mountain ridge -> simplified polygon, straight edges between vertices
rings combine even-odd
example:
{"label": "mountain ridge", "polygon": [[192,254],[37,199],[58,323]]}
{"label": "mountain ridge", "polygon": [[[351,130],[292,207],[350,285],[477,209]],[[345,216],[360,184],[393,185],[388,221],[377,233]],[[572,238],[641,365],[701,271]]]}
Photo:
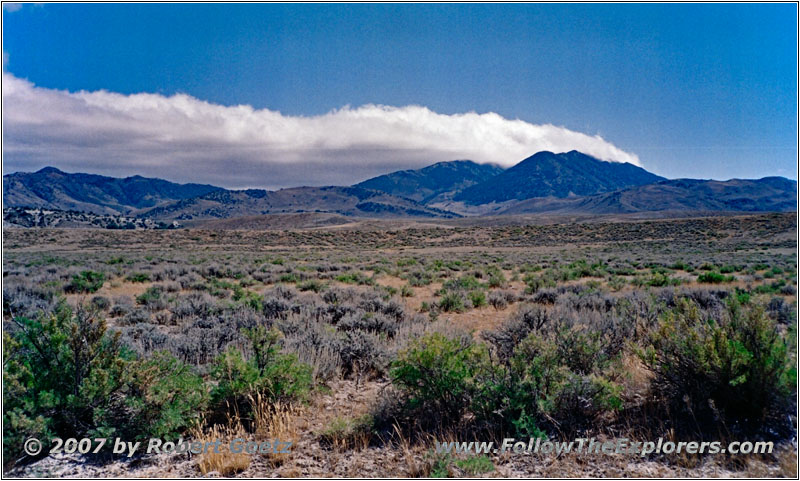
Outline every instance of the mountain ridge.
{"label": "mountain ridge", "polygon": [[480,183],[504,171],[504,169],[494,164],[482,164],[469,160],[454,160],[452,161],[438,162],[420,169],[412,169],[397,171],[371,178],[357,184],[353,186],[377,190],[390,194],[405,197],[427,205],[433,202],[439,202],[449,199],[454,195],[466,188]]}
{"label": "mountain ridge", "polygon": [[190,183],[183,184],[175,183],[158,178],[149,178],[138,175],[121,178],[84,173],[67,173],[49,166],[32,173],[20,172],[3,175],[3,203],[8,206],[50,208],[62,210],[80,210],[98,214],[128,214],[136,210],[156,206],[160,203],[194,197],[222,189],[216,186]]}
{"label": "mountain ridge", "polygon": [[325,186],[327,187],[297,187],[272,191],[257,189],[215,191],[202,196],[170,202],[138,213],[140,217],[164,220],[179,220],[218,219],[244,216],[311,212],[336,214],[356,217],[360,216],[381,218],[400,217],[417,217],[450,218],[461,217],[458,214],[425,206],[412,200],[372,190],[355,187]]}
{"label": "mountain ridge", "polygon": [[797,182],[786,178],[773,176],[759,179],[732,179],[725,181],[694,179],[672,179],[595,195],[569,198],[533,198],[522,201],[499,212],[498,215],[534,214],[539,213],[557,214],[578,213],[605,214],[623,214],[643,212],[683,211],[744,212],[783,212],[797,209]]}
{"label": "mountain ridge", "polygon": [[[576,151],[559,154],[542,151],[507,169],[466,160],[439,162],[421,169],[398,171],[375,177],[351,186],[295,187],[271,191],[260,189],[231,190],[206,184],[178,184],[161,179],[136,176],[117,178],[85,173],[66,173],[54,167],[46,167],[32,173],[19,172],[3,176],[3,207],[24,207],[87,212],[104,215],[121,215],[156,221],[198,221],[282,214],[303,214],[371,218],[446,218],[530,214],[617,214],[675,212],[756,212],[797,210],[797,182],[783,177],[767,177],[760,179],[732,179],[725,181],[694,179],[665,179],[634,165],[605,162]],[[489,202],[475,205],[487,193]],[[534,193],[535,197],[519,198]],[[582,195],[578,192],[595,192]]]}
{"label": "mountain ridge", "polygon": [[501,173],[481,183],[467,188],[455,195],[453,199],[469,205],[477,205],[527,199],[537,197],[553,197],[562,198],[595,194],[612,191],[627,187],[652,183],[666,179],[633,164],[603,161],[574,150],[569,152],[557,154],[549,151],[541,151],[523,160]]}

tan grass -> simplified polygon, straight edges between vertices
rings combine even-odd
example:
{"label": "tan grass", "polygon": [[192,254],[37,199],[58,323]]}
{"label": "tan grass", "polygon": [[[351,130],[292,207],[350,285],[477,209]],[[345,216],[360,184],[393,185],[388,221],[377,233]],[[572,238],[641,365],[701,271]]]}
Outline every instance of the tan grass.
{"label": "tan grass", "polygon": [[[297,430],[294,422],[298,408],[290,404],[277,403],[272,405],[259,393],[255,398],[251,396],[249,400],[252,406],[254,434],[257,440],[277,440],[284,443],[291,442],[293,446],[297,441]],[[291,457],[291,448],[289,453],[271,452],[262,455],[270,466],[275,467],[284,463]]]}
{"label": "tan grass", "polygon": [[219,452],[212,450],[201,455],[197,463],[198,470],[204,475],[214,472],[226,477],[242,472],[250,466],[253,456],[259,456],[269,466],[273,468],[282,464],[291,456],[291,449],[285,449],[286,444],[282,444],[271,452],[251,454],[245,452],[235,453],[230,451],[229,444],[233,439],[240,438],[247,440],[288,442],[295,443],[297,430],[293,428],[294,407],[280,403],[272,404],[259,394],[255,397],[249,397],[252,418],[249,422],[250,430],[246,429],[242,419],[238,412],[229,417],[225,425],[215,425],[205,431],[198,429],[191,436],[196,440],[204,442],[222,441]]}
{"label": "tan grass", "polygon": [[778,453],[777,457],[778,459],[778,464],[780,471],[780,476],[788,478],[798,478],[798,463],[797,448],[794,449],[785,449]]}
{"label": "tan grass", "polygon": [[215,425],[205,432],[199,430],[194,434],[193,439],[205,442],[223,441],[218,452],[212,449],[202,454],[197,463],[198,470],[204,475],[215,472],[224,477],[229,477],[248,468],[251,461],[251,455],[244,453],[236,453],[230,452],[228,442],[238,437],[244,437],[245,432],[239,420],[231,420],[227,426]]}

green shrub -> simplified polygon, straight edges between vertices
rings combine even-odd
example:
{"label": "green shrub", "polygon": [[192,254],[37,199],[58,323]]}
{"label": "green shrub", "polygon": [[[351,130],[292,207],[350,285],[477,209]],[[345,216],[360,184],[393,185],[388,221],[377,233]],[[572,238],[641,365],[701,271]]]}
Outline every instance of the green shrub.
{"label": "green shrub", "polygon": [[255,292],[245,289],[240,286],[234,286],[233,300],[251,308],[252,309],[257,312],[262,312],[264,308],[262,296]]}
{"label": "green shrub", "polygon": [[364,444],[368,444],[372,434],[374,421],[371,415],[367,414],[352,418],[335,418],[325,430],[320,434],[320,440],[323,444],[340,448],[352,449]]}
{"label": "green shrub", "polygon": [[123,388],[126,362],[120,355],[119,334],[107,335],[105,322],[80,311],[75,316],[66,303],[62,303],[52,315],[43,315],[38,319],[14,318],[18,328],[13,335],[5,337],[4,382],[4,452],[16,457],[22,448],[21,441],[28,437],[51,437],[56,436],[77,437],[106,433],[107,408],[111,396]]}
{"label": "green shrub", "polygon": [[209,391],[202,378],[194,372],[193,368],[177,359],[168,352],[155,352],[151,358],[135,362],[129,370],[131,374],[130,387],[126,402],[126,409],[135,435],[136,427],[145,428],[148,436],[164,438],[173,438],[200,423],[209,400]]}
{"label": "green shrub", "polygon": [[538,277],[528,274],[523,279],[526,285],[525,294],[533,294],[537,292],[541,289],[546,288],[556,287],[556,282],[551,278],[543,276]]}
{"label": "green shrub", "polygon": [[476,456],[471,456],[465,459],[456,460],[455,464],[469,475],[474,476],[490,472],[494,470],[494,466],[490,458],[486,455],[474,455]]}
{"label": "green shrub", "polygon": [[405,277],[411,287],[420,287],[425,286],[431,284],[432,280],[432,276],[427,272],[423,271],[412,271]]}
{"label": "green shrub", "polygon": [[337,276],[336,280],[343,283],[363,285],[374,285],[375,283],[373,279],[367,276],[360,272],[353,271],[343,274]]}
{"label": "green shrub", "polygon": [[442,296],[438,304],[440,309],[445,312],[460,312],[465,309],[465,305],[463,296],[460,292],[454,291],[446,291]]}
{"label": "green shrub", "polygon": [[412,258],[405,258],[397,260],[396,265],[399,267],[403,267],[415,265],[418,263],[416,259]]}
{"label": "green shrub", "polygon": [[774,321],[765,314],[763,307],[751,304],[743,307],[734,300],[730,301],[720,319],[706,318],[692,300],[680,299],[678,305],[664,315],[650,339],[650,347],[641,353],[645,363],[655,374],[653,385],[655,391],[663,396],[677,409],[685,411],[694,419],[707,422],[720,416],[726,421],[729,428],[739,425],[750,427],[762,426],[767,419],[785,410],[790,397],[796,388],[796,371],[785,338]]}
{"label": "green shrub", "polygon": [[145,292],[140,295],[136,297],[136,302],[141,305],[150,306],[159,303],[161,300],[162,292],[162,288],[159,286],[151,286],[145,290]]}
{"label": "green shrub", "polygon": [[212,400],[217,407],[227,404],[234,405],[245,412],[249,409],[248,399],[260,396],[270,402],[291,402],[305,399],[312,386],[311,368],[297,360],[295,354],[282,354],[280,343],[281,334],[276,328],[268,330],[262,326],[251,329],[244,329],[243,332],[250,342],[253,355],[248,360],[239,349],[232,346],[218,356],[212,369],[212,378],[218,383],[212,392]]}
{"label": "green shrub", "polygon": [[76,293],[93,293],[99,290],[104,285],[105,277],[104,273],[87,270],[74,275],[67,287],[66,291]]}
{"label": "green shrub", "polygon": [[608,279],[607,283],[609,288],[614,291],[620,291],[626,284],[626,279],[619,277],[615,275],[611,275]]}
{"label": "green shrub", "polygon": [[738,303],[744,305],[749,304],[751,297],[750,293],[742,289],[737,287],[735,290],[735,295]]}
{"label": "green shrub", "polygon": [[735,277],[731,275],[726,276],[721,274],[717,272],[709,271],[711,272],[704,272],[698,276],[698,282],[703,283],[712,283],[716,284],[721,283],[729,283],[734,281]]}
{"label": "green shrub", "polygon": [[688,266],[685,262],[681,261],[677,261],[668,267],[671,269],[676,270],[682,270],[686,271],[688,267]]}
{"label": "green shrub", "polygon": [[576,326],[571,329],[563,328],[559,331],[554,342],[558,356],[558,362],[568,367],[572,372],[587,375],[598,370],[602,370],[607,364],[608,356],[605,350],[603,335],[599,332],[581,328]]}
{"label": "green shrub", "polygon": [[468,338],[461,340],[448,338],[437,333],[415,340],[391,365],[390,373],[393,384],[402,395],[405,418],[403,422],[423,429],[480,429],[488,432],[513,434],[518,437],[543,437],[545,427],[564,433],[573,432],[591,425],[601,413],[621,409],[621,388],[604,374],[609,370],[608,346],[598,333],[576,329],[563,329],[561,334],[532,332],[517,345],[510,356],[501,361],[491,358],[485,345],[472,343]]}
{"label": "green shrub", "polygon": [[474,291],[471,291],[468,295],[471,303],[474,308],[479,308],[487,305],[487,301],[485,292],[478,290]]}
{"label": "green shrub", "polygon": [[312,291],[318,293],[326,289],[327,289],[327,285],[319,280],[314,279],[303,282],[297,284],[297,288],[301,291]]}
{"label": "green shrub", "polygon": [[149,274],[145,273],[130,273],[126,278],[129,282],[138,283],[142,283],[149,282],[150,278]]}
{"label": "green shrub", "polygon": [[434,454],[431,463],[431,467],[429,475],[430,478],[447,478],[452,477],[451,469],[450,467],[452,463],[452,456],[449,454]]}
{"label": "green shrub", "polygon": [[786,284],[784,280],[779,280],[766,284],[762,284],[753,288],[752,292],[756,294],[778,294],[781,290]]}
{"label": "green shrub", "polygon": [[631,276],[636,275],[637,271],[634,268],[625,266],[627,267],[621,267],[609,269],[608,272],[613,275],[620,276]]}
{"label": "green shrub", "polygon": [[488,283],[489,288],[500,288],[505,286],[507,281],[502,271],[497,270],[491,273]]}
{"label": "green shrub", "polygon": [[485,287],[475,276],[471,275],[465,275],[457,279],[449,280],[443,284],[443,290],[462,290],[466,291],[478,289]]}
{"label": "green shrub", "polygon": [[296,283],[300,280],[297,274],[293,273],[288,273],[286,274],[282,274],[279,278],[279,282],[284,283]]}
{"label": "green shrub", "polygon": [[647,280],[646,285],[653,287],[663,287],[671,285],[679,285],[681,280],[670,278],[668,274],[660,273],[655,273]]}
{"label": "green shrub", "polygon": [[116,435],[137,438],[178,434],[196,422],[205,406],[207,391],[200,377],[192,373],[190,368],[166,354],[161,353],[148,360],[138,360],[120,344],[119,334],[107,332],[105,322],[80,309],[76,312],[63,302],[49,315],[42,314],[38,319],[14,318],[15,331],[4,334],[3,400],[4,404],[4,453],[9,460],[19,459],[23,441],[29,437],[105,437]]}
{"label": "green shrub", "polygon": [[483,346],[473,344],[467,339],[451,339],[439,333],[434,333],[412,341],[408,348],[400,352],[397,359],[390,365],[390,375],[392,382],[405,396],[405,408],[420,415],[416,420],[422,424],[438,424],[445,426],[458,423],[469,409],[475,388],[475,378],[479,372],[488,366],[488,352]]}
{"label": "green shrub", "polygon": [[590,265],[588,263],[584,258],[568,265],[566,270],[563,270],[561,274],[561,280],[565,281],[578,279],[585,277],[602,277],[605,272],[607,266],[601,262],[597,262]]}
{"label": "green shrub", "polygon": [[482,408],[478,410],[482,418],[493,419],[493,423],[521,437],[539,437],[543,435],[542,426],[543,414],[553,409],[553,402],[560,386],[570,373],[567,368],[559,363],[559,356],[555,345],[532,332],[516,348],[510,360],[504,380],[483,391]]}
{"label": "green shrub", "polygon": [[621,408],[621,388],[607,376],[612,373],[611,364],[612,356],[616,356],[612,340],[600,332],[581,326],[531,331],[514,347],[511,355],[504,357],[508,360],[501,368],[491,371],[491,377],[482,378],[473,405],[475,417],[500,432],[513,433],[519,437],[542,436],[545,428],[555,428],[563,434],[591,426],[599,414]]}

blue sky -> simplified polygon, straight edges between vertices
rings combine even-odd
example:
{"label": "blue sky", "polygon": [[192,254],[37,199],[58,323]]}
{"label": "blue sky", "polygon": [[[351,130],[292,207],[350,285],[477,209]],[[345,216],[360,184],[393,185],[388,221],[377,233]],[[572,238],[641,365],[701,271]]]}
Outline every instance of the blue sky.
{"label": "blue sky", "polygon": [[[11,80],[40,96],[45,106],[49,94],[67,94],[65,106],[47,110],[70,112],[70,117],[14,121],[3,139],[15,143],[3,156],[6,169],[25,169],[49,162],[79,171],[81,158],[99,157],[87,166],[106,173],[159,173],[160,166],[134,157],[149,154],[141,142],[116,146],[116,161],[102,163],[102,146],[90,129],[69,135],[86,137],[70,156],[58,154],[65,142],[30,126],[74,123],[81,111],[75,91],[121,93],[119,102],[129,102],[129,94],[150,93],[169,100],[182,93],[190,100],[226,106],[250,105],[256,113],[281,115],[280,126],[302,119],[332,120],[317,127],[338,131],[347,118],[329,119],[331,111],[348,106],[367,119],[374,113],[357,110],[361,105],[422,106],[431,113],[412,118],[429,125],[427,135],[442,129],[463,128],[466,135],[491,123],[493,129],[509,129],[492,117],[479,116],[468,126],[453,124],[448,116],[469,112],[498,114],[504,120],[565,128],[544,134],[550,143],[523,142],[523,148],[495,149],[505,156],[500,160],[490,152],[476,160],[514,163],[527,147],[576,144],[610,160],[638,159],[639,165],[667,177],[727,178],[778,175],[796,178],[797,146],[797,13],[795,4],[676,4],[420,5],[292,5],[46,4],[3,9],[4,89]],[[239,150],[224,154],[242,169],[263,161],[271,179],[259,179],[257,184],[284,185],[280,178],[299,157],[316,158],[300,171],[317,172],[317,165],[363,169],[364,174],[436,160],[484,155],[476,146],[459,155],[458,147],[421,139],[407,149],[394,138],[385,149],[378,141],[356,139],[345,145],[275,157],[275,152],[254,157]],[[174,162],[168,176],[197,178],[188,155]],[[120,113],[132,110],[91,96],[81,101]],[[211,156],[195,166],[216,175]],[[603,137],[591,145],[568,132]],[[386,122],[390,127],[409,114],[403,110]],[[243,179],[220,179],[232,187],[249,183]],[[161,145],[161,154],[191,141]],[[225,137],[225,142],[250,136],[236,132]],[[334,176],[309,182],[345,181]],[[314,137],[313,145],[336,143]],[[309,134],[292,131],[289,135],[305,139]],[[112,135],[146,136],[140,131]],[[10,98],[9,105],[32,106]],[[541,134],[533,130],[525,134],[537,139]],[[274,122],[261,129],[276,131]],[[206,137],[195,142],[215,143]],[[384,159],[381,150],[394,152]]]}

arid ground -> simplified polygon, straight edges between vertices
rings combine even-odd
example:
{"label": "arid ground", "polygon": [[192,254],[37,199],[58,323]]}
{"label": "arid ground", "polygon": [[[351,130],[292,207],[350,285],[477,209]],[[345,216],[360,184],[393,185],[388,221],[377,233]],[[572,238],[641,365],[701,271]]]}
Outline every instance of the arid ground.
{"label": "arid ground", "polygon": [[[679,219],[493,225],[489,223],[360,221],[306,229],[236,230],[234,221],[204,229],[114,231],[94,229],[3,229],[4,398],[4,469],[11,476],[392,476],[404,477],[583,476],[796,476],[797,216],[792,213]],[[770,441],[775,447],[772,454],[531,455],[507,453],[481,455],[436,453],[433,441],[500,440],[505,437],[569,440],[580,437],[714,441]],[[95,437],[100,433],[142,439],[153,437],[279,439],[294,443],[289,454],[152,455],[127,459],[66,453],[32,459],[20,451],[20,442],[30,437]],[[82,376],[72,384],[59,379],[58,369]]]}

